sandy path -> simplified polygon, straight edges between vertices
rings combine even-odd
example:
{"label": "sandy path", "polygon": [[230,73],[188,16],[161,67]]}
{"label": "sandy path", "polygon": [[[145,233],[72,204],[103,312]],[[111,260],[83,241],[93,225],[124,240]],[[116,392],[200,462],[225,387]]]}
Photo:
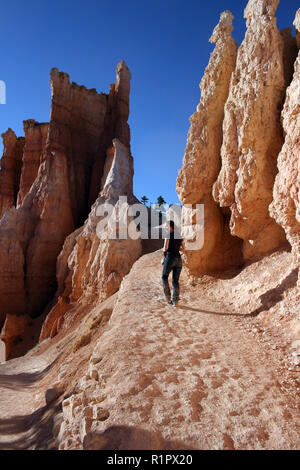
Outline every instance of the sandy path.
{"label": "sandy path", "polygon": [[55,448],[55,442],[52,435],[52,427],[53,417],[56,412],[56,406],[50,407],[45,406],[44,391],[40,389],[39,384],[51,369],[56,359],[52,354],[36,357],[27,356],[10,361],[5,364],[0,365],[0,449],[16,449]]}
{"label": "sandy path", "polygon": [[[215,299],[202,297],[200,288],[193,289],[184,278],[182,297],[179,308],[168,307],[161,299],[160,274],[160,252],[145,257],[138,261],[124,283],[119,301],[111,319],[111,327],[103,336],[97,349],[101,358],[102,390],[108,398],[101,404],[110,411],[110,419],[103,425],[98,425],[98,431],[107,429],[108,425],[128,426],[153,432],[160,431],[165,442],[180,441],[186,446],[201,449],[292,449],[300,447],[300,435],[299,392],[291,374],[280,365],[280,353],[268,350],[258,335],[254,335],[244,329],[245,324],[251,327],[253,320],[245,317],[242,312],[231,313],[225,311]],[[125,440],[121,446],[131,445]]]}
{"label": "sandy path", "polygon": [[[156,448],[175,449],[182,448],[211,449],[300,449],[300,406],[299,388],[293,374],[282,365],[280,351],[269,350],[259,333],[252,333],[254,319],[246,316],[241,312],[230,312],[212,296],[208,297],[199,286],[192,288],[184,274],[182,278],[182,299],[177,309],[167,305],[162,298],[160,252],[140,258],[124,281],[108,327],[96,345],[94,352],[101,360],[96,366],[99,373],[99,383],[90,381],[93,397],[99,396],[99,406],[109,411],[109,418],[102,422],[93,422],[90,437],[85,443],[86,448],[111,449]],[[54,410],[41,407],[41,397],[33,401],[44,372],[55,358],[46,353],[36,358],[22,358],[0,366],[0,444],[5,441],[7,449],[11,438],[13,448],[52,448],[53,444],[47,423],[53,419]],[[86,414],[86,407],[77,407],[73,422],[68,423],[65,442],[69,441],[69,448],[79,446],[80,430]],[[19,427],[18,441],[16,436]]]}

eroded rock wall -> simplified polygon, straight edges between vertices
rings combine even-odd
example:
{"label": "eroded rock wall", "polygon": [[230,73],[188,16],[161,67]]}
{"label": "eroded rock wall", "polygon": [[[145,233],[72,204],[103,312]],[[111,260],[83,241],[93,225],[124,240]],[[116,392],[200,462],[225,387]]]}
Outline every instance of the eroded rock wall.
{"label": "eroded rock wall", "polygon": [[[130,152],[130,132],[127,122],[129,111],[130,72],[124,61],[118,64],[116,82],[108,95],[71,83],[67,74],[52,69],[50,75],[52,97],[50,119],[49,125],[41,125],[32,120],[24,122],[26,144],[24,154],[18,205],[14,207],[18,195],[0,221],[0,253],[2,261],[0,271],[0,300],[1,328],[6,315],[38,317],[53,297],[57,288],[56,271],[57,258],[68,235],[81,226],[88,216],[91,208],[101,189],[102,179],[105,170],[106,152],[115,138],[128,149],[127,162],[132,169],[132,158]],[[9,335],[3,337],[7,349],[13,356],[13,321],[7,318],[6,325],[10,324]],[[7,138],[15,145],[17,141],[15,136],[10,132]],[[132,170],[131,175],[128,187],[132,190]],[[82,265],[83,259],[77,262]]]}
{"label": "eroded rock wall", "polygon": [[[273,201],[270,207],[270,214],[284,229],[288,240],[291,244],[295,263],[297,267],[300,265],[300,201],[299,197],[300,183],[300,170],[299,166],[300,158],[300,52],[295,62],[293,79],[287,90],[285,103],[282,113],[282,119],[285,137],[285,141],[278,158],[278,172],[273,191]],[[297,12],[294,24],[297,30],[297,36],[299,39],[300,31],[300,8]],[[300,44],[298,40],[298,48]]]}
{"label": "eroded rock wall", "polygon": [[[103,301],[119,290],[123,277],[128,274],[133,264],[142,255],[142,244],[140,238],[134,239],[128,238],[124,239],[114,238],[113,227],[108,224],[101,231],[99,224],[104,218],[104,213],[100,214],[99,209],[108,203],[116,210],[121,210],[119,196],[126,197],[129,206],[138,202],[132,193],[133,163],[129,148],[122,144],[118,139],[114,139],[114,153],[110,168],[100,194],[94,205],[84,226],[73,233],[68,237],[58,258],[57,269],[58,289],[56,294],[57,302],[48,314],[42,329],[40,340],[55,336],[63,326],[64,316],[75,304],[90,304],[96,301]],[[125,230],[132,220],[129,216]]]}
{"label": "eroded rock wall", "polygon": [[245,260],[253,260],[261,258],[266,253],[276,248],[285,242],[285,232],[269,215],[269,206],[272,201],[273,186],[277,171],[277,158],[284,141],[280,117],[286,91],[291,75],[295,49],[295,41],[286,30],[282,33],[278,30],[274,16],[280,0],[250,0],[245,11],[245,17],[247,21],[247,31],[243,42],[238,51],[236,67],[232,77],[228,99],[225,106],[225,114],[223,126],[222,168],[213,190],[214,199],[222,207],[229,207],[231,212],[230,228],[232,234],[243,239],[243,252]]}
{"label": "eroded rock wall", "polygon": [[66,237],[74,227],[70,205],[70,200],[68,188],[68,168],[65,155],[58,152],[48,153],[40,167],[38,176],[21,206],[12,208],[6,212],[0,222],[0,243],[1,261],[0,284],[0,311],[6,314],[21,315],[29,314],[34,317],[40,314],[43,307],[48,302],[55,291],[56,286],[55,275],[56,259]]}
{"label": "eroded rock wall", "polygon": [[185,256],[191,273],[197,274],[239,264],[241,260],[240,240],[231,236],[226,221],[226,215],[218,206],[212,198],[212,188],[221,168],[220,151],[223,137],[222,126],[224,115],[224,107],[228,96],[231,77],[235,68],[237,51],[237,45],[231,35],[233,28],[232,24],[233,16],[228,10],[221,14],[220,22],[214,30],[210,41],[216,44],[200,85],[201,91],[201,100],[196,112],[190,119],[191,125],[188,135],[187,145],[182,168],[179,173],[177,183],[177,191],[179,198],[183,204],[205,204],[204,226],[205,232],[204,249],[186,252]]}
{"label": "eroded rock wall", "polygon": [[[108,96],[102,93],[98,94],[95,89],[88,90],[84,87],[70,82],[68,74],[52,69],[50,75],[50,79],[52,94],[52,102],[50,118],[50,123],[47,146],[54,151],[58,150],[66,155],[69,168],[68,177],[72,212],[75,226],[81,225],[89,213],[89,201],[90,183],[94,167],[98,167],[99,176],[101,174],[105,159],[105,154],[102,147],[102,138],[105,131],[105,120],[108,104]],[[103,142],[104,148],[106,143]]]}

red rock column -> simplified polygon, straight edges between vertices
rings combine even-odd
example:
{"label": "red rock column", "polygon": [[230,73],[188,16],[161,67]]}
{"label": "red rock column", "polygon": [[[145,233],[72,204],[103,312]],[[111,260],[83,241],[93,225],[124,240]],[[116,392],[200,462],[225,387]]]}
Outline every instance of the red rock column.
{"label": "red rock column", "polygon": [[45,148],[49,125],[48,123],[39,123],[34,120],[28,120],[23,122],[25,137],[25,142],[23,154],[23,165],[21,177],[19,193],[18,194],[17,205],[20,205],[23,201],[30,188],[37,176],[42,154]]}
{"label": "red rock column", "polygon": [[[18,336],[26,335],[25,327],[22,323],[26,316],[38,317],[53,298],[57,287],[56,268],[57,259],[67,236],[83,224],[88,217],[91,207],[99,193],[106,159],[106,149],[112,145],[114,138],[119,136],[123,141],[120,145],[130,143],[130,134],[127,122],[129,109],[130,73],[125,63],[121,61],[117,70],[117,83],[110,96],[70,82],[68,75],[55,69],[50,71],[51,99],[50,124],[39,124],[32,120],[26,121],[24,125],[26,144],[18,207],[9,211],[7,217],[0,220],[0,256],[2,260],[0,268],[0,327],[6,322],[2,332],[7,348],[6,353],[11,356],[20,352],[14,346],[15,337],[14,324],[18,325]],[[121,262],[121,274],[109,272],[110,278],[106,283],[106,270],[103,276],[103,286],[110,286],[106,290],[112,289],[121,282],[124,267]],[[125,166],[130,176],[127,189],[131,194],[133,169],[130,149],[126,145]],[[91,217],[93,230],[91,238],[95,238],[95,247],[98,239],[93,224],[95,219]],[[13,133],[9,133],[8,137],[13,144],[17,141]],[[126,268],[130,265],[126,254]],[[84,260],[80,259],[80,266],[84,267]],[[98,268],[95,274],[92,267],[93,276],[97,277]]]}
{"label": "red rock column", "polygon": [[0,181],[0,220],[7,209],[9,209],[16,204],[17,195],[19,188],[20,179],[22,163],[22,158],[24,143],[24,138],[17,138],[14,132],[9,128],[8,131],[2,135],[4,147],[3,155],[1,160]]}
{"label": "red rock column", "polygon": [[57,303],[50,311],[45,321],[41,332],[40,341],[53,336],[58,332],[63,323],[63,318],[66,312],[79,304],[83,312],[89,304],[105,300],[118,290],[123,279],[129,272],[134,263],[142,253],[141,239],[134,240],[130,238],[122,240],[111,238],[109,226],[99,233],[98,225],[103,217],[97,210],[106,203],[112,204],[117,209],[120,196],[127,196],[128,205],[138,202],[132,194],[132,180],[133,176],[132,159],[129,149],[117,139],[113,139],[114,153],[109,149],[109,160],[103,180],[103,187],[98,199],[95,203],[84,226],[69,235],[59,256],[57,266],[58,289],[56,294],[57,298]]}
{"label": "red rock column", "polygon": [[129,126],[127,122],[129,117],[129,104],[130,86],[131,74],[129,69],[124,61],[120,61],[117,67],[117,71],[115,93],[115,118],[116,122],[115,126],[115,130],[113,138],[119,139],[126,147],[130,148],[130,130]]}

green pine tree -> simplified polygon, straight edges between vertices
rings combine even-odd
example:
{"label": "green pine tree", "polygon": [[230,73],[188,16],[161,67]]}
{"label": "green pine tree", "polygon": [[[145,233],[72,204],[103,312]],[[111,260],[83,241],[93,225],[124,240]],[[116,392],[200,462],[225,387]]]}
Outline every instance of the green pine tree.
{"label": "green pine tree", "polygon": [[145,205],[147,205],[147,202],[150,200],[145,196],[144,195],[141,199],[141,202]]}
{"label": "green pine tree", "polygon": [[158,207],[160,207],[164,206],[165,203],[166,205],[166,202],[162,196],[159,196],[157,199],[157,203]]}

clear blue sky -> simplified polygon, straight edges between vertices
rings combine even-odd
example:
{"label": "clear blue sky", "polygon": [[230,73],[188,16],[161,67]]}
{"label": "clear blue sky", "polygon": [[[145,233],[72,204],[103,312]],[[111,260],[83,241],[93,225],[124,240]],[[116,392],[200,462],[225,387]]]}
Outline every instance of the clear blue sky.
{"label": "clear blue sky", "polygon": [[[55,67],[70,74],[71,81],[108,93],[110,83],[115,82],[115,69],[119,60],[124,59],[132,72],[131,107],[130,122],[132,137],[132,152],[135,164],[134,190],[138,199],[145,194],[153,203],[160,194],[170,203],[178,201],[175,190],[177,173],[181,166],[185,148],[190,116],[195,110],[200,98],[199,84],[213,47],[208,41],[221,12],[229,8],[235,16],[233,36],[239,44],[242,40],[245,30],[243,15],[247,0],[212,0],[208,1],[192,0],[84,0],[10,0],[1,2],[0,57],[0,80],[5,80],[7,87],[7,105],[0,105],[0,134],[10,127],[19,135],[23,135],[22,120],[33,118],[42,122],[49,120],[50,101],[49,70]],[[300,0],[282,0],[277,13],[279,29],[292,25]],[[0,151],[2,155],[2,141]]]}

